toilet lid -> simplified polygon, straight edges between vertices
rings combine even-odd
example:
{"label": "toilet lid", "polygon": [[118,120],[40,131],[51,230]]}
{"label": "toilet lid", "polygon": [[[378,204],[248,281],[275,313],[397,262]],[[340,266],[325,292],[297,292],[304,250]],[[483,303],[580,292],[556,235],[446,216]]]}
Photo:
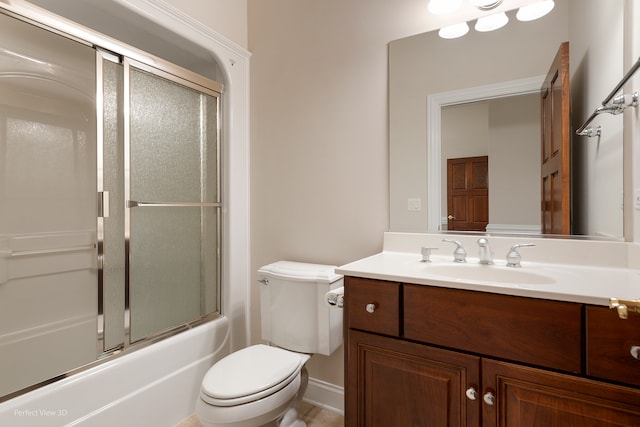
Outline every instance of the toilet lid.
{"label": "toilet lid", "polygon": [[[235,352],[225,357],[212,366],[204,378],[202,385],[202,390],[207,396],[216,400],[225,400],[251,397],[257,394],[263,395],[268,393],[262,393],[279,385],[283,387],[288,384],[307,359],[296,353],[275,347],[259,344]],[[243,401],[249,401],[253,399],[239,399]]]}

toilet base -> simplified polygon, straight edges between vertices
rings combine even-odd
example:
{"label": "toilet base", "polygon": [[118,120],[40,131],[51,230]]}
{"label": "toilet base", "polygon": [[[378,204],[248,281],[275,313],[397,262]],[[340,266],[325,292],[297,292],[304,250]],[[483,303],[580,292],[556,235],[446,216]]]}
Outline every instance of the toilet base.
{"label": "toilet base", "polygon": [[298,410],[295,408],[290,408],[285,414],[280,421],[280,422],[275,424],[275,426],[280,427],[307,427],[307,425],[299,416]]}
{"label": "toilet base", "polygon": [[295,398],[294,402],[290,408],[276,425],[278,427],[307,427],[307,425],[300,417],[299,412],[303,397],[307,388],[309,375],[305,364],[300,373],[300,386]]}
{"label": "toilet base", "polygon": [[[199,398],[196,404],[196,414],[203,426],[214,427],[307,427],[306,423],[299,418],[299,411],[300,405],[308,384],[308,372],[304,364],[299,374],[289,385],[280,391],[280,393],[285,392],[289,389],[289,401],[282,401],[279,406],[272,406],[268,404],[263,408],[268,408],[268,411],[262,412],[256,412],[256,414],[261,414],[251,419],[239,419],[227,410],[229,409],[243,411],[242,407],[235,407],[225,408],[211,406]],[[249,404],[258,405],[267,401],[271,397],[267,397]],[[229,416],[228,420],[223,420],[223,414]],[[273,420],[263,424],[266,420],[271,418]]]}

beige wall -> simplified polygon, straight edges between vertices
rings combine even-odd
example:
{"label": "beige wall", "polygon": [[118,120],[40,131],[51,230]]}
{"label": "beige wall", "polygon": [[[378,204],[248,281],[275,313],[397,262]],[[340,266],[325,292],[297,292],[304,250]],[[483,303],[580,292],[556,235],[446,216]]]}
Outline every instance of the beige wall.
{"label": "beige wall", "polygon": [[[262,265],[281,259],[339,265],[381,251],[382,234],[388,227],[387,46],[391,40],[427,30],[425,1],[412,0],[372,2],[368,0],[248,0],[249,48],[251,53],[251,246],[252,272]],[[343,349],[329,357],[315,356],[310,363],[310,376],[338,385],[343,385]],[[253,286],[251,304],[253,313],[252,332],[254,342],[260,339],[258,290]]]}
{"label": "beige wall", "polygon": [[162,0],[187,14],[231,40],[246,49],[248,36],[247,25],[247,0]]}

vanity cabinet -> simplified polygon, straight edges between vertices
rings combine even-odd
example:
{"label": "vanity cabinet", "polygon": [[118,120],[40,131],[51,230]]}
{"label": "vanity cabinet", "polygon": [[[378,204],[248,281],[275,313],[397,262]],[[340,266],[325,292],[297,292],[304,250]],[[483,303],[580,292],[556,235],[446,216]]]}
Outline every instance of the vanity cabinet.
{"label": "vanity cabinet", "polygon": [[[640,426],[640,390],[627,380],[622,381],[602,367],[600,344],[603,334],[597,315],[616,320],[617,316],[604,307],[586,307],[582,304],[561,302],[352,277],[345,278],[345,338],[346,395],[345,426],[350,427],[404,426],[449,427],[577,427]],[[624,383],[620,384],[588,378],[587,375]],[[589,343],[595,347],[589,356]]]}

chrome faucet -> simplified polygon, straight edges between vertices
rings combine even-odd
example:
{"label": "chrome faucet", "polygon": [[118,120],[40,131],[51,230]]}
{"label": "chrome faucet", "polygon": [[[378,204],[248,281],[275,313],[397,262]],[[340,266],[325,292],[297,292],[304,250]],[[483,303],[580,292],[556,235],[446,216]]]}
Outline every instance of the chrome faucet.
{"label": "chrome faucet", "polygon": [[509,251],[506,256],[507,266],[509,267],[513,267],[517,268],[521,267],[521,256],[518,251],[519,248],[524,247],[532,247],[536,245],[532,243],[526,243],[524,244],[514,244]]}
{"label": "chrome faucet", "polygon": [[493,254],[490,247],[489,242],[487,238],[479,238],[477,242],[479,246],[479,263],[481,264],[488,265],[493,264]]}
{"label": "chrome faucet", "polygon": [[458,241],[450,239],[445,238],[441,241],[448,243],[452,243],[456,245],[456,249],[454,251],[454,262],[461,263],[467,262],[466,261],[466,257],[467,253],[462,244]]}

